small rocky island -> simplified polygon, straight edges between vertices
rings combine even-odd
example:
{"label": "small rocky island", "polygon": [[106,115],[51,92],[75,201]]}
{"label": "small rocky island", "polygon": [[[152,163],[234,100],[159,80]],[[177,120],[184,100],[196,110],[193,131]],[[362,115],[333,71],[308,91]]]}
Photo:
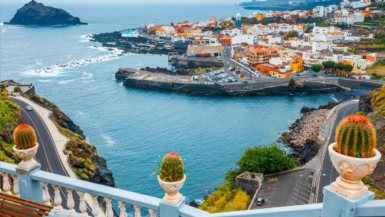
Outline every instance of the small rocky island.
{"label": "small rocky island", "polygon": [[33,25],[40,26],[46,26],[61,25],[65,26],[70,25],[87,25],[87,23],[81,22],[79,18],[73,16],[67,12],[62,9],[58,9],[53,7],[46,6],[33,0],[26,4],[21,8],[17,12],[14,16],[9,22],[5,22],[4,24],[13,25],[25,25],[29,26]]}

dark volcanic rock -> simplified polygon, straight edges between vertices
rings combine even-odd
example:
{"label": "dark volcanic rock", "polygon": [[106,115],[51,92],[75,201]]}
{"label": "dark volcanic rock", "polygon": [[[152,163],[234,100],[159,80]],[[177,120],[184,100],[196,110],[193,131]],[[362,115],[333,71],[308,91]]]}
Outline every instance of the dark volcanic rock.
{"label": "dark volcanic rock", "polygon": [[374,111],[372,109],[371,101],[373,97],[373,93],[371,92],[367,92],[369,93],[366,93],[362,95],[361,96],[359,102],[359,109],[357,110],[362,111],[363,111],[367,113]]}
{"label": "dark volcanic rock", "polygon": [[17,25],[36,25],[41,26],[62,25],[83,25],[88,24],[81,22],[79,18],[73,16],[64,10],[46,6],[33,0],[21,8],[20,8],[14,16],[10,21],[4,24]]}
{"label": "dark volcanic rock", "polygon": [[312,108],[305,106],[300,110],[301,115],[302,114],[303,114],[317,110],[316,108]]}

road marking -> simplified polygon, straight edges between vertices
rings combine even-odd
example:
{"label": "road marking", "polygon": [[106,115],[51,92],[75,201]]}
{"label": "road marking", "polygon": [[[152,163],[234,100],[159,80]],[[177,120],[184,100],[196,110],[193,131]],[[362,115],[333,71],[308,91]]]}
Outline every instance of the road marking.
{"label": "road marking", "polygon": [[[306,202],[308,202],[308,199],[305,198],[298,194],[294,193],[292,193],[302,199]],[[307,196],[308,196],[308,195],[307,194]]]}
{"label": "road marking", "polygon": [[297,205],[306,205],[301,201],[297,200],[297,199],[293,197],[291,198],[298,202],[301,203]]}
{"label": "road marking", "polygon": [[308,191],[310,195],[311,192],[309,190],[305,189],[300,186],[296,185],[303,190],[307,191],[307,193]]}
{"label": "road marking", "polygon": [[306,194],[302,192],[297,189],[294,189],[300,193],[306,195],[304,196],[309,196],[309,194]]}

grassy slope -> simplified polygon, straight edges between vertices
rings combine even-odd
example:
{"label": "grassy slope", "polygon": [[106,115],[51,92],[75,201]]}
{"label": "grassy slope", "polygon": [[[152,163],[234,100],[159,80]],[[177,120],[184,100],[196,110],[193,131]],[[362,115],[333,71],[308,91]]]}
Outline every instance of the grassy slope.
{"label": "grassy slope", "polygon": [[19,106],[12,102],[5,92],[1,91],[0,94],[0,144],[1,142],[0,149],[0,161],[11,163],[18,163],[20,160],[14,153],[12,149],[13,145],[13,137],[12,139],[13,132],[17,125],[23,123],[22,115]]}

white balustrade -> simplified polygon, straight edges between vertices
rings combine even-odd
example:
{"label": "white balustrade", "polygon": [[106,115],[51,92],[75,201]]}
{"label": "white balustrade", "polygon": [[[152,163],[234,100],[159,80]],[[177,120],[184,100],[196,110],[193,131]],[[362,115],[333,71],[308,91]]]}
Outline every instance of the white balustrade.
{"label": "white balustrade", "polygon": [[150,213],[150,217],[156,217],[155,213],[156,211],[152,209],[148,209],[149,213]]}
{"label": "white balustrade", "polygon": [[81,213],[80,217],[86,217],[88,216],[87,211],[86,203],[84,198],[85,194],[84,192],[79,192],[78,190],[79,197],[80,197],[79,201],[80,199],[79,205],[79,209]]}
{"label": "white balustrade", "polygon": [[48,184],[43,182],[39,183],[41,184],[43,189],[43,193],[42,197],[44,204],[49,205],[51,205],[50,201],[50,197],[48,189]]}
{"label": "white balustrade", "polygon": [[54,196],[55,212],[55,216],[62,216],[63,212],[63,208],[61,204],[62,203],[62,199],[60,193],[60,186],[55,185],[51,186],[54,188]]}
{"label": "white balustrade", "polygon": [[10,186],[8,174],[6,173],[1,172],[0,174],[3,176],[3,191],[8,194],[12,194],[10,190],[11,190],[11,187]]}
{"label": "white balustrade", "polygon": [[135,210],[135,217],[141,217],[141,207],[136,205],[133,205],[133,206]]}
{"label": "white balustrade", "polygon": [[108,198],[104,198],[106,202],[106,217],[113,217],[114,215],[111,202],[112,200]]}
{"label": "white balustrade", "polygon": [[74,190],[66,188],[67,196],[67,206],[68,208],[67,217],[75,217],[76,213],[75,208],[74,210],[75,205],[74,198],[73,200],[73,195],[72,191]]}
{"label": "white balustrade", "polygon": [[126,203],[118,201],[119,206],[120,210],[120,214],[119,217],[127,217],[126,208]]}
{"label": "white balustrade", "polygon": [[16,196],[20,197],[20,190],[19,186],[18,177],[16,175],[12,175],[13,181],[13,191]]}
{"label": "white balustrade", "polygon": [[96,217],[98,217],[100,213],[100,210],[97,198],[99,197],[96,195],[91,195],[93,203],[92,210],[92,214]]}

